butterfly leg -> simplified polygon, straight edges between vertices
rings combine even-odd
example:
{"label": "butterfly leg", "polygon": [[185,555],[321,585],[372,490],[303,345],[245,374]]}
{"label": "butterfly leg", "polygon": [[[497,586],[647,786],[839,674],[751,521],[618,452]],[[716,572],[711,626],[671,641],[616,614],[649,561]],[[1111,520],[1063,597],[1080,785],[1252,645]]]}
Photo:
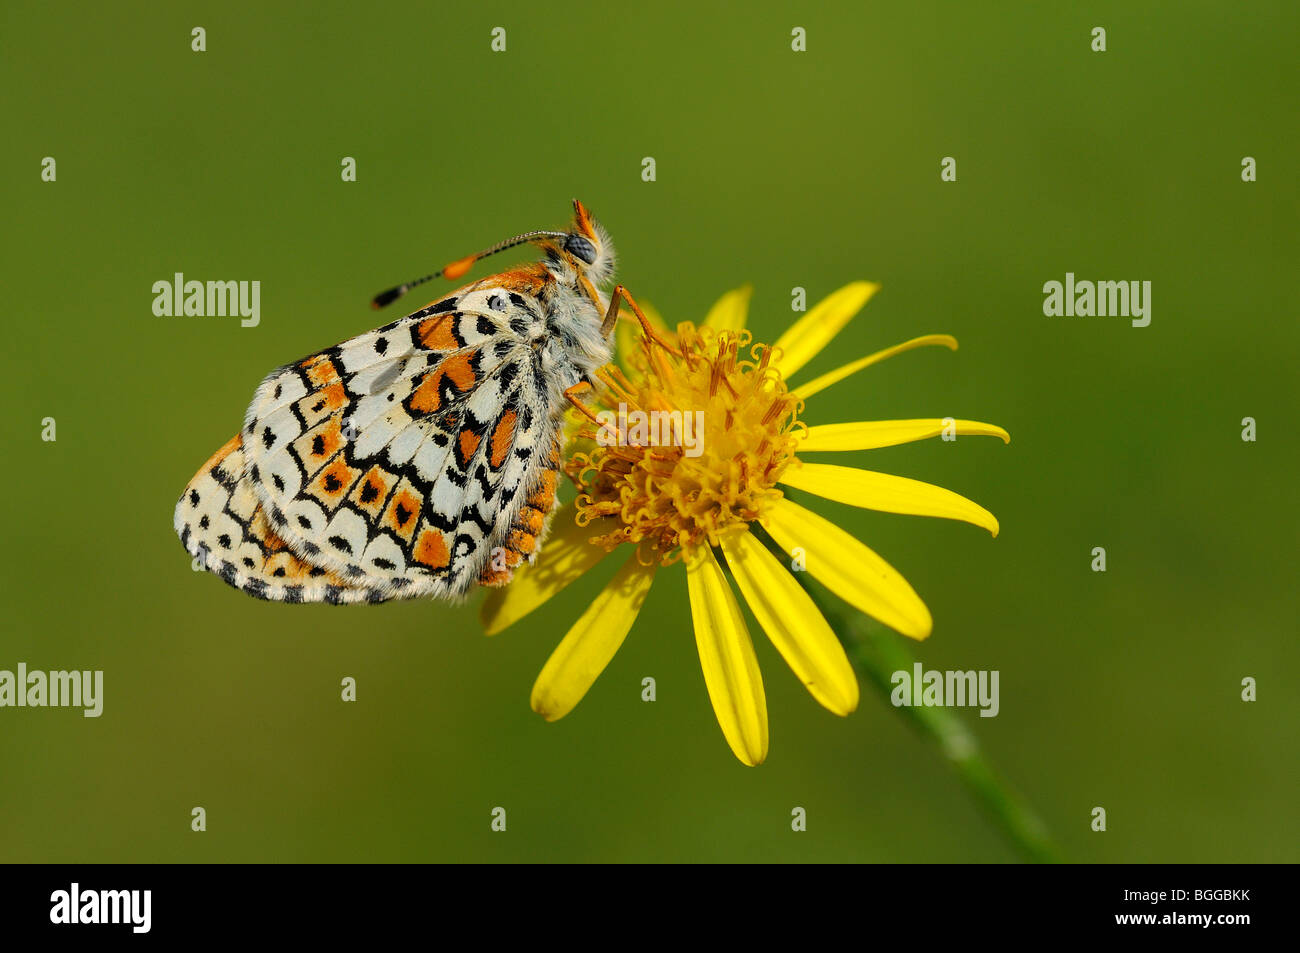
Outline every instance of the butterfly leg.
{"label": "butterfly leg", "polygon": [[602,334],[607,335],[613,327],[619,315],[621,299],[625,300],[632,310],[641,326],[644,334],[653,342],[674,356],[681,357],[681,352],[657,333],[633,298],[623,285],[617,285],[611,295],[609,308],[602,324]]}
{"label": "butterfly leg", "polygon": [[607,423],[602,422],[588,407],[579,400],[577,395],[589,390],[594,390],[593,386],[589,381],[583,380],[570,387],[563,392],[563,396],[590,421],[611,434],[616,439],[620,436],[617,429]]}

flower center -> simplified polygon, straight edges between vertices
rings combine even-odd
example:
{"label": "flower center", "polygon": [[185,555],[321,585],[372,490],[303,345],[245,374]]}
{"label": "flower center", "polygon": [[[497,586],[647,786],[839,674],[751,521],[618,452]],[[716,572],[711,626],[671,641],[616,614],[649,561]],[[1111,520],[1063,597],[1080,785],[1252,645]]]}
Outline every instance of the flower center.
{"label": "flower center", "polygon": [[[749,331],[718,331],[686,322],[678,326],[678,356],[643,339],[630,376],[610,364],[597,374],[607,387],[594,401],[600,428],[590,422],[575,436],[595,448],[572,454],[564,468],[578,489],[578,521],[581,526],[601,517],[616,517],[617,528],[593,540],[609,549],[621,543],[637,544],[642,562],[673,563],[694,547],[716,543],[720,532],[757,519],[765,507],[782,496],[775,483],[792,459],[802,425],[797,418],[803,402],[789,393],[778,371],[770,365],[771,351],[763,344],[751,346]],[[737,359],[745,349],[753,359]]]}

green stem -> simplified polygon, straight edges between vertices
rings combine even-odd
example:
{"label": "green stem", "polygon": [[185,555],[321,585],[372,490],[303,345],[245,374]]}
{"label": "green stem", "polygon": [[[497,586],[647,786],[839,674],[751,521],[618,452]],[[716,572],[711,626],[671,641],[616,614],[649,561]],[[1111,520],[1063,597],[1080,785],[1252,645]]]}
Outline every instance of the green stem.
{"label": "green stem", "polygon": [[[916,659],[899,636],[837,600],[832,604],[832,596],[804,572],[794,573],[844,645],[852,666],[881,694],[892,709],[904,715],[922,735],[932,741],[957,772],[962,782],[1012,845],[1028,860],[1039,862],[1058,862],[1058,853],[1040,819],[989,764],[973,734],[952,710],[941,707],[892,705],[893,673],[903,671],[911,678]],[[788,558],[784,552],[767,540],[777,558]]]}
{"label": "green stem", "polygon": [[[1059,858],[1041,820],[998,774],[984,755],[975,736],[950,708],[923,706],[890,706],[907,717],[920,733],[934,742],[970,792],[992,818],[1002,833],[1027,859],[1037,862],[1054,862]],[[854,613],[848,620],[827,618],[843,642],[853,667],[888,700],[894,687],[893,673],[904,670],[910,679],[916,658],[895,634],[873,624],[861,613]],[[824,613],[827,607],[814,595]]]}

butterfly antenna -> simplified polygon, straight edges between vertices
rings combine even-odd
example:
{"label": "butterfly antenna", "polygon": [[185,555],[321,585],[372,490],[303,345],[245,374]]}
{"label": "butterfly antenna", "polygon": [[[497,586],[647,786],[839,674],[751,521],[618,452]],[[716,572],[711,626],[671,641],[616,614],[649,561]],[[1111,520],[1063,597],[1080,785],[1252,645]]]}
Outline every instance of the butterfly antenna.
{"label": "butterfly antenna", "polygon": [[371,308],[376,309],[384,307],[401,297],[414,288],[439,277],[455,280],[463,276],[478,260],[519,245],[544,239],[565,239],[568,233],[545,230],[540,230],[522,234],[500,242],[480,252],[451,262],[438,271],[391,288],[376,295],[371,302]]}

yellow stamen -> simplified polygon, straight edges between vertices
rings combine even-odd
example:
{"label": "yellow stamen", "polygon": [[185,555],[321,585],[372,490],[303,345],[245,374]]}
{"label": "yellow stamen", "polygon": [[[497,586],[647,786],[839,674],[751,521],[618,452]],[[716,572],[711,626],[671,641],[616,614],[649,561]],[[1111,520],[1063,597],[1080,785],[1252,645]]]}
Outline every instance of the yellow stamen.
{"label": "yellow stamen", "polygon": [[[610,515],[619,517],[621,528],[598,539],[608,550],[621,543],[636,544],[644,562],[669,564],[702,545],[716,545],[722,531],[754,520],[782,495],[775,483],[791,462],[804,429],[796,418],[802,403],[790,394],[763,346],[751,348],[752,360],[738,357],[752,343],[749,331],[697,328],[687,321],[676,328],[680,357],[642,341],[647,372],[634,382],[615,369],[600,376],[611,388],[597,397],[596,407],[616,414],[620,403],[632,419],[637,412],[660,415],[645,433],[621,421],[619,446],[599,446],[572,456],[565,469],[580,490],[577,502],[580,522]],[[587,429],[578,435],[595,440],[595,429]]]}

